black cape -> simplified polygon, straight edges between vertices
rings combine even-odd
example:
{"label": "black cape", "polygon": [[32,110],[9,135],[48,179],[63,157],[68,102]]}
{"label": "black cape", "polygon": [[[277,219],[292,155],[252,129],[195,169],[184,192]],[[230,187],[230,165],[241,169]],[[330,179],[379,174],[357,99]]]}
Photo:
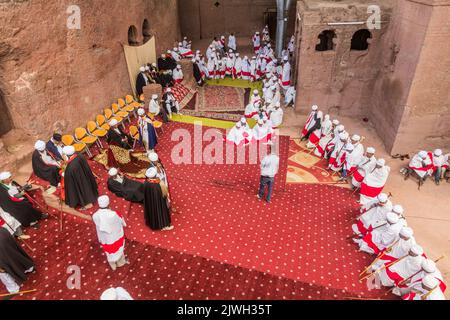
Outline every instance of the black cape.
{"label": "black cape", "polygon": [[146,181],[144,184],[144,216],[146,224],[149,227],[153,230],[160,230],[171,225],[171,219],[169,210],[166,199],[163,196],[161,188],[159,183],[154,183]]}
{"label": "black cape", "polygon": [[13,236],[4,228],[0,228],[0,268],[4,270],[12,277],[13,277],[18,284],[22,284],[27,278],[26,271],[34,267],[34,263],[30,256],[19,246]]}
{"label": "black cape", "polygon": [[79,206],[83,207],[96,201],[98,197],[98,185],[86,159],[81,155],[80,154],[67,165],[64,176],[65,202],[69,207],[74,208]]}
{"label": "black cape", "polygon": [[144,202],[143,184],[133,180],[123,177],[123,182],[122,184],[116,181],[112,178],[109,178],[107,184],[109,190],[117,196],[131,202],[140,203]]}
{"label": "black cape", "polygon": [[[113,128],[110,128],[107,134],[107,140],[108,144],[113,144],[125,149],[129,150],[132,149],[133,142],[131,136],[127,135],[123,131],[120,127],[118,127],[120,134],[116,132]],[[126,138],[127,140],[126,142],[122,141],[123,138]]]}
{"label": "black cape", "polygon": [[138,74],[136,81],[136,90],[139,96],[142,94],[143,94],[143,89],[146,85],[146,82],[143,74],[142,72]]}
{"label": "black cape", "polygon": [[172,58],[166,57],[164,60],[161,56],[159,59],[158,57],[158,69],[161,71],[172,70],[176,68],[177,66],[177,62]]}
{"label": "black cape", "polygon": [[38,177],[44,180],[49,182],[52,186],[57,187],[60,181],[59,168],[55,166],[51,166],[44,163],[40,154],[39,151],[35,150],[32,156],[32,165],[34,174]]}
{"label": "black cape", "polygon": [[193,63],[193,74],[197,82],[197,83],[201,83],[202,79],[202,77],[200,69],[198,65],[196,64],[198,63]]}
{"label": "black cape", "polygon": [[7,212],[17,220],[25,227],[29,227],[32,223],[37,221],[42,218],[42,213],[36,209],[34,209],[31,203],[25,198],[19,202],[13,201],[10,197],[7,190],[0,184],[0,204],[3,210]]}

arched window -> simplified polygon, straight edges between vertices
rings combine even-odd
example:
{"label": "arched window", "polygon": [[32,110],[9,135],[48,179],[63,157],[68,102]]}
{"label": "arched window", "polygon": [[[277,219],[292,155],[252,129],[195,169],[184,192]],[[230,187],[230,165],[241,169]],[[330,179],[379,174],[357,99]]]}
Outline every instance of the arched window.
{"label": "arched window", "polygon": [[353,36],[351,42],[351,50],[363,51],[368,49],[369,45],[369,41],[372,37],[372,36],[369,30],[365,29],[361,29],[361,30],[356,31]]}
{"label": "arched window", "polygon": [[143,40],[145,44],[152,36],[150,27],[150,23],[149,23],[148,19],[144,19],[142,28]]}
{"label": "arched window", "polygon": [[316,46],[316,51],[323,51],[334,50],[334,40],[332,39],[336,38],[336,33],[332,30],[326,30],[322,32],[321,32],[319,36],[318,35],[319,42]]}
{"label": "arched window", "polygon": [[12,129],[12,122],[10,116],[9,111],[5,102],[3,96],[2,92],[0,90],[0,137],[7,133],[8,132]]}
{"label": "arched window", "polygon": [[135,46],[139,45],[139,43],[137,37],[137,28],[133,25],[129,27],[128,32],[128,42],[130,46]]}

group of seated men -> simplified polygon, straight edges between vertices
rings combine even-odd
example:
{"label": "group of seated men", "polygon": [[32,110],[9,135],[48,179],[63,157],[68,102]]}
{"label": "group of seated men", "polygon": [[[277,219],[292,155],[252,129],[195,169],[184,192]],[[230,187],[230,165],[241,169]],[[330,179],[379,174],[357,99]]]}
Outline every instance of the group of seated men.
{"label": "group of seated men", "polygon": [[351,136],[345,130],[345,126],[341,124],[338,119],[332,120],[328,114],[324,116],[323,112],[319,111],[318,106],[314,105],[303,129],[301,135],[303,141],[308,141],[306,146],[313,151],[315,155],[328,160],[328,170],[341,175],[341,181],[351,178],[351,184],[354,189],[360,189],[360,203],[365,204],[376,198],[382,191],[389,177],[390,169],[385,160],[375,158],[375,150],[372,146],[365,149],[362,143],[363,138],[356,134]]}
{"label": "group of seated men", "polygon": [[361,206],[360,213],[352,226],[354,236],[353,241],[359,246],[359,250],[374,256],[375,260],[361,274],[361,279],[376,279],[376,282],[385,287],[390,287],[393,294],[399,296],[404,300],[445,300],[446,287],[441,273],[437,267],[436,262],[426,256],[422,247],[416,243],[413,230],[408,226],[402,205],[394,205],[385,193],[380,193],[375,199]]}
{"label": "group of seated men", "polygon": [[423,184],[427,179],[429,177],[433,179],[436,185],[439,185],[441,181],[445,179],[445,180],[449,181],[450,177],[450,172],[448,169],[450,165],[450,153],[444,154],[441,149],[437,149],[432,152],[421,151],[414,155],[409,163],[408,167],[401,170],[401,173],[405,175],[405,179],[409,177],[411,174],[416,176],[419,181],[419,186]]}

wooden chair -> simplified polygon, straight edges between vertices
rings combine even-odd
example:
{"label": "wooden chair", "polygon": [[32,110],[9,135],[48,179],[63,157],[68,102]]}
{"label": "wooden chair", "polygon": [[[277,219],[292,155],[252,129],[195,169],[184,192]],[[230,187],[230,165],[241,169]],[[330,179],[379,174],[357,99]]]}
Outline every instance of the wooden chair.
{"label": "wooden chair", "polygon": [[132,125],[132,126],[129,127],[129,133],[131,137],[132,137],[134,141],[133,145],[133,149],[135,149],[135,146],[137,142],[140,138],[139,131],[137,127]]}

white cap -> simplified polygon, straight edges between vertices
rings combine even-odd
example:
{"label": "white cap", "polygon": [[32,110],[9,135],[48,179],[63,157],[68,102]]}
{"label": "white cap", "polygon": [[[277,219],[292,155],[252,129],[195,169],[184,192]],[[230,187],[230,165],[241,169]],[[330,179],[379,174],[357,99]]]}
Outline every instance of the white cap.
{"label": "white cap", "polygon": [[317,105],[313,105],[312,108],[313,112],[314,111],[318,110],[318,106]]}
{"label": "white cap", "polygon": [[11,178],[12,174],[9,172],[1,172],[0,175],[0,181],[1,181]]}
{"label": "white cap", "polygon": [[141,66],[139,70],[141,71],[139,72],[145,72],[145,67],[143,66],[142,67]]}
{"label": "white cap", "polygon": [[399,219],[398,215],[392,212],[388,212],[386,216],[387,219],[386,219],[389,224],[394,224],[398,223]]}
{"label": "white cap", "polygon": [[339,134],[339,138],[342,140],[347,140],[348,138],[348,133],[344,132],[343,132]]}
{"label": "white cap", "polygon": [[388,201],[388,195],[384,193],[380,193],[377,197],[378,201],[384,203]]}
{"label": "white cap", "polygon": [[241,118],[240,122],[243,124],[246,124],[247,122],[246,118],[242,117],[244,118]]}
{"label": "white cap", "polygon": [[414,244],[414,246],[413,244],[410,250],[411,253],[418,256],[422,255],[424,253],[423,248],[419,245],[418,244]]}
{"label": "white cap", "polygon": [[424,271],[428,273],[432,273],[436,272],[436,263],[433,261],[429,259],[426,259],[422,262],[421,267]]}
{"label": "white cap", "polygon": [[354,135],[350,138],[354,141],[360,141],[361,139],[361,137],[360,136],[355,134],[356,135]]}
{"label": "white cap", "polygon": [[177,52],[178,50],[178,48],[176,47],[172,49],[174,50],[173,51]]}
{"label": "white cap", "polygon": [[38,140],[35,144],[35,149],[38,151],[44,151],[46,149],[46,145],[44,141],[40,140]]}
{"label": "white cap", "polygon": [[286,61],[290,60],[289,59],[288,55],[287,57],[286,55],[283,60]]}
{"label": "white cap", "polygon": [[103,208],[107,208],[109,206],[110,202],[110,200],[108,196],[107,195],[103,195],[98,198],[98,201],[99,207],[103,209]]}
{"label": "white cap", "polygon": [[112,168],[108,171],[108,175],[111,176],[116,176],[118,174],[118,170],[116,168]]}
{"label": "white cap", "polygon": [[256,88],[253,92],[255,94],[259,94],[259,92]]}
{"label": "white cap", "polygon": [[240,127],[242,126],[240,121],[238,122],[237,122],[235,126],[238,128],[242,128]]}
{"label": "white cap", "polygon": [[63,153],[68,156],[72,156],[75,152],[75,148],[72,146],[67,146],[63,148]]}
{"label": "white cap", "polygon": [[345,130],[345,126],[341,124],[342,125],[338,125],[337,129],[339,132],[343,132]]}
{"label": "white cap", "polygon": [[100,298],[100,300],[117,300],[117,293],[114,287],[109,289],[105,290],[102,294]]}
{"label": "white cap", "polygon": [[172,92],[171,88],[167,88],[166,92]]}
{"label": "white cap", "polygon": [[110,126],[116,126],[118,123],[119,122],[115,119],[112,119],[109,123]]}
{"label": "white cap", "polygon": [[238,58],[240,54],[239,53],[235,53],[235,54]]}
{"label": "white cap", "polygon": [[258,119],[258,124],[263,125],[264,123],[265,122],[261,119]]}
{"label": "white cap", "polygon": [[336,120],[336,119],[331,122],[336,126],[338,126],[340,122],[338,121],[340,120]]}
{"label": "white cap", "polygon": [[439,284],[439,280],[435,278],[435,277],[431,275],[426,275],[422,280],[422,284],[428,288],[433,289],[435,289]]}
{"label": "white cap", "polygon": [[159,161],[158,160],[159,158],[157,154],[158,153],[152,152],[150,154],[149,152],[148,159],[153,162]]}
{"label": "white cap", "polygon": [[349,151],[353,151],[354,150],[354,146],[351,144],[347,144],[345,147],[346,150]]}
{"label": "white cap", "polygon": [[419,154],[420,157],[424,159],[428,156],[427,152],[425,151],[420,151]]}
{"label": "white cap", "polygon": [[143,108],[139,108],[137,112],[139,116],[141,116],[145,115],[145,110]]}
{"label": "white cap", "polygon": [[411,238],[413,235],[413,230],[411,228],[407,227],[403,227],[400,232],[400,236],[401,236],[405,238]]}
{"label": "white cap", "polygon": [[376,152],[375,148],[371,147],[368,147],[366,150],[367,153],[375,154],[375,150]]}
{"label": "white cap", "polygon": [[376,164],[379,166],[384,166],[386,163],[384,159],[381,158],[377,160]]}
{"label": "white cap", "polygon": [[146,174],[145,174],[147,178],[152,178],[156,177],[157,173],[157,169],[153,167],[151,168],[149,168],[146,172]]}
{"label": "white cap", "polygon": [[441,156],[443,153],[441,149],[437,149],[433,151],[434,155],[439,156]]}
{"label": "white cap", "polygon": [[149,66],[145,66],[145,70],[148,71],[150,70],[150,67]]}
{"label": "white cap", "polygon": [[181,65],[177,65],[177,69],[181,69]]}
{"label": "white cap", "polygon": [[154,100],[158,98],[158,95],[157,94],[153,94],[152,97],[153,101]]}
{"label": "white cap", "polygon": [[399,214],[397,215],[402,215],[404,212],[404,210],[402,206],[400,205],[395,205],[392,210],[393,212]]}

